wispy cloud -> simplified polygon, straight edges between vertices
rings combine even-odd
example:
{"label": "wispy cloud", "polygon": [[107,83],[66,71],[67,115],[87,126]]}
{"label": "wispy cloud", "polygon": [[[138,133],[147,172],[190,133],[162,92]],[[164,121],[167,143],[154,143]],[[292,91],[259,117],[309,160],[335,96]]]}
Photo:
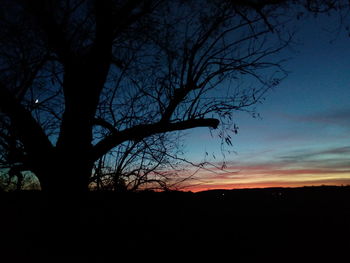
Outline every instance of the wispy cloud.
{"label": "wispy cloud", "polygon": [[316,123],[321,124],[336,125],[350,128],[350,108],[343,108],[339,109],[333,109],[325,111],[304,115],[292,115],[286,114],[280,115],[282,118],[297,122]]}
{"label": "wispy cloud", "polygon": [[349,127],[350,125],[350,108],[346,109],[335,109],[331,111],[319,113],[311,115],[304,117],[300,117],[300,120],[302,120],[310,122],[316,122],[320,123],[331,124],[344,125]]}
{"label": "wispy cloud", "polygon": [[306,162],[315,160],[318,161],[318,160],[326,158],[334,160],[338,160],[345,156],[350,156],[350,146],[344,146],[342,147],[334,147],[326,149],[324,149],[316,151],[297,150],[293,151],[286,155],[279,156],[278,158],[286,162],[293,162],[302,161]]}

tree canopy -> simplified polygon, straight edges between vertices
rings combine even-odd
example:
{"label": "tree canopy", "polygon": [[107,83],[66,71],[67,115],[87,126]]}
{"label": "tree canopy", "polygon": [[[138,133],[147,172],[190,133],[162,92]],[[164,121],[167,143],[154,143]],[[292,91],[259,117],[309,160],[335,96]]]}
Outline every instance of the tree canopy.
{"label": "tree canopy", "polygon": [[[119,167],[132,172],[136,166],[145,170],[145,159],[151,168],[156,163],[170,165],[166,157],[173,156],[165,142],[174,142],[171,133],[198,127],[220,128],[220,135],[230,145],[229,131],[236,132],[233,113],[237,111],[255,112],[253,106],[262,101],[267,91],[279,84],[287,72],[281,67],[283,60],[275,55],[288,46],[293,36],[284,25],[304,12],[318,13],[338,10],[348,5],[346,1],[286,1],[279,0],[253,1],[236,1],[230,0],[183,1],[143,0],[132,1],[114,0],[98,1],[86,0],[55,0],[21,1],[1,0],[3,7],[0,14],[0,133],[1,165],[5,168],[34,172],[44,191],[85,191],[92,180],[94,165],[107,154],[118,152],[116,163],[123,163]],[[124,162],[133,155],[134,167],[125,168],[132,162]],[[290,15],[285,12],[293,9]]]}

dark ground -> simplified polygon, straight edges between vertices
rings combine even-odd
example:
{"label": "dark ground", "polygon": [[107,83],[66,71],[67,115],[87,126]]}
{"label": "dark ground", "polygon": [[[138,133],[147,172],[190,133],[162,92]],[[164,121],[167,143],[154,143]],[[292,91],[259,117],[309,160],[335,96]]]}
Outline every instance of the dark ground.
{"label": "dark ground", "polygon": [[136,262],[136,259],[169,262],[187,262],[189,258],[202,259],[213,262],[320,262],[350,262],[350,187],[309,187],[305,188],[279,188],[223,191],[219,190],[196,193],[175,192],[159,193],[148,192],[119,194],[113,193],[89,193],[83,200],[66,202],[64,205],[51,202],[41,192],[0,193],[1,235],[0,262],[27,262],[31,261],[66,262],[70,259],[76,262]]}

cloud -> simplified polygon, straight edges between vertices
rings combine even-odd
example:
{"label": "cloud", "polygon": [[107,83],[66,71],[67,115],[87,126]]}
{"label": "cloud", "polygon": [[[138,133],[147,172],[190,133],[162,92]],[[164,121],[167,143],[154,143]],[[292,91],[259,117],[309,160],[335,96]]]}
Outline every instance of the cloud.
{"label": "cloud", "polygon": [[303,116],[289,115],[284,115],[282,116],[286,119],[293,120],[299,122],[316,123],[321,124],[325,124],[336,125],[350,128],[350,108],[343,108],[341,109],[334,109],[327,111],[315,113]]}
{"label": "cloud", "polygon": [[336,110],[319,114],[311,115],[310,116],[305,118],[306,121],[310,121],[323,123],[336,124],[344,125],[349,126],[350,124],[350,109],[336,109]]}
{"label": "cloud", "polygon": [[350,154],[350,146],[345,146],[343,147],[339,147],[326,150],[320,152],[317,154]]}
{"label": "cloud", "polygon": [[339,155],[343,156],[347,154],[350,155],[350,146],[344,146],[342,147],[334,147],[317,151],[313,151],[297,150],[292,152],[287,155],[283,155],[278,157],[278,158],[287,162],[305,161],[316,160],[322,159],[322,157],[327,157],[330,159],[335,159],[333,158],[339,159]]}

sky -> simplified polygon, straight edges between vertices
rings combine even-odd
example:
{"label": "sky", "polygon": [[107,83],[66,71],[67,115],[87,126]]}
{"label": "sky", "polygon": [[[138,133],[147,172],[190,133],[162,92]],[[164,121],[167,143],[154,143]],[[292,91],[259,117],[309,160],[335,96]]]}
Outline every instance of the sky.
{"label": "sky", "polygon": [[239,127],[239,132],[232,140],[233,146],[229,149],[234,153],[222,155],[220,148],[220,140],[210,135],[208,129],[196,129],[186,134],[184,139],[186,158],[194,162],[209,161],[216,166],[221,166],[224,160],[227,166],[223,170],[209,166],[210,170],[200,170],[194,175],[195,179],[187,182],[187,190],[196,191],[214,189],[248,188],[263,187],[289,187],[319,185],[345,185],[350,184],[350,37],[345,30],[339,30],[339,22],[338,17],[321,16],[317,18],[309,18],[300,22],[295,39],[296,43],[293,47],[293,51],[285,51],[281,56],[290,57],[284,68],[289,71],[289,75],[278,87],[267,94],[265,102],[257,108],[261,118],[251,118],[248,114],[240,113],[236,115],[235,121]]}

